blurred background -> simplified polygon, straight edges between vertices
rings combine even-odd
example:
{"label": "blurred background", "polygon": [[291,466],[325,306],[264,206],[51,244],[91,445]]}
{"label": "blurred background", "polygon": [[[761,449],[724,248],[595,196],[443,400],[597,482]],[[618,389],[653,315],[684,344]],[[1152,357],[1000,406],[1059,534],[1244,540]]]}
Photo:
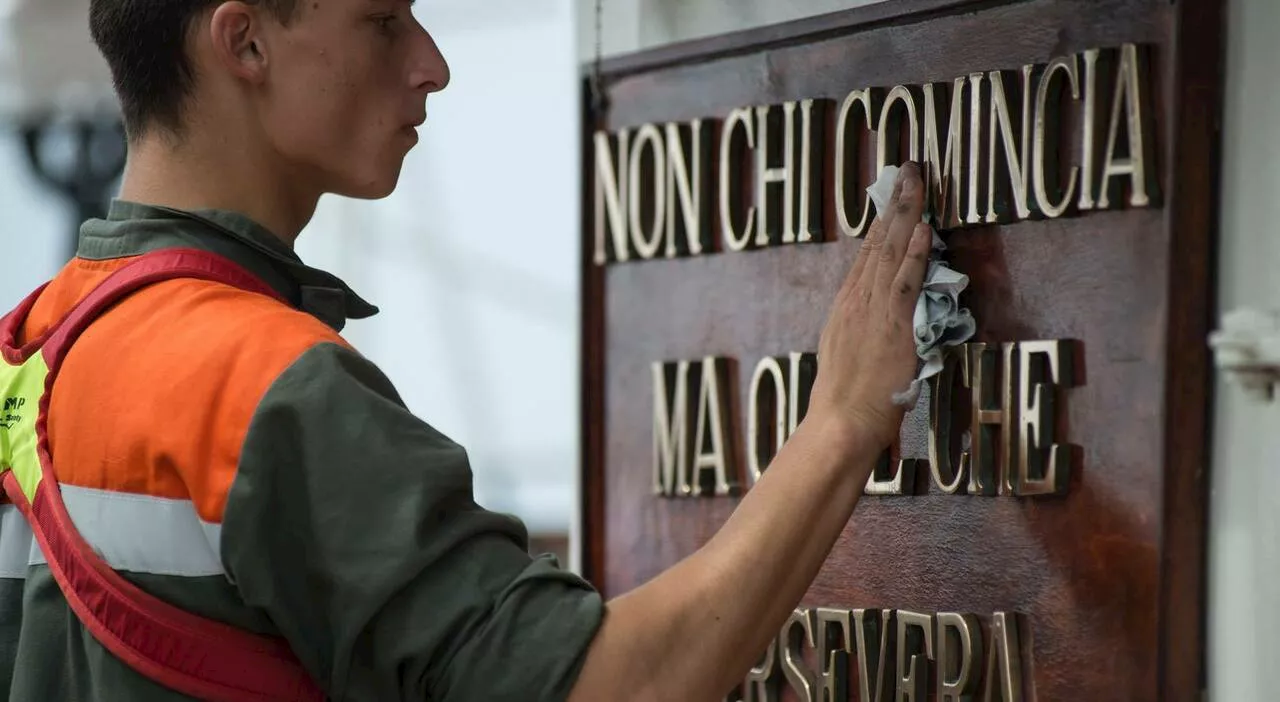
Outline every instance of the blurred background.
{"label": "blurred background", "polygon": [[[572,568],[579,459],[579,68],[597,58],[871,3],[861,0],[419,0],[414,10],[436,38],[454,70],[450,89],[432,100],[421,144],[409,155],[397,194],[376,203],[327,198],[298,243],[306,262],[336,272],[383,310],[381,316],[349,325],[346,336],[390,375],[412,410],[470,449],[480,503],[524,518],[537,540],[534,548],[562,553]],[[0,0],[0,308],[8,310],[68,260],[79,220],[102,210],[115,189],[124,152],[107,71],[87,36],[87,0]],[[1265,652],[1280,646],[1280,618],[1280,436],[1276,406],[1254,403],[1221,384],[1215,401],[1213,491],[1211,498],[1209,624],[1212,698],[1226,700],[1271,700]],[[1280,91],[1275,90],[1280,58],[1280,4],[1273,0],[1230,0],[1223,122],[1219,286],[1220,309],[1280,307],[1280,243],[1271,229],[1280,218]]]}

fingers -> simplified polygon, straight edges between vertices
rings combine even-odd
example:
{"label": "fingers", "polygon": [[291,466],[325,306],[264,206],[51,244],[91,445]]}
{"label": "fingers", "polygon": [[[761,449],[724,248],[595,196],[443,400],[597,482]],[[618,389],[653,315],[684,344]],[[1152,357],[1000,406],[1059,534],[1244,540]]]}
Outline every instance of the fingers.
{"label": "fingers", "polygon": [[[842,287],[842,292],[851,290],[863,276],[869,268],[874,273],[874,263],[869,266],[868,261],[874,261],[882,247],[887,227],[887,223],[891,216],[891,212],[877,213],[870,226],[869,231],[861,246]],[[894,191],[895,199],[900,191],[900,184],[896,184]]]}
{"label": "fingers", "polygon": [[904,260],[893,281],[891,291],[895,307],[899,308],[900,313],[906,313],[914,307],[919,296],[928,264],[932,243],[932,230],[927,224],[917,223],[907,246]]}
{"label": "fingers", "polygon": [[924,201],[923,186],[918,165],[909,162],[902,167],[899,173],[898,186],[888,208],[890,217],[876,265],[876,277],[875,288],[880,291],[890,286],[897,276],[913,233],[922,220]]}

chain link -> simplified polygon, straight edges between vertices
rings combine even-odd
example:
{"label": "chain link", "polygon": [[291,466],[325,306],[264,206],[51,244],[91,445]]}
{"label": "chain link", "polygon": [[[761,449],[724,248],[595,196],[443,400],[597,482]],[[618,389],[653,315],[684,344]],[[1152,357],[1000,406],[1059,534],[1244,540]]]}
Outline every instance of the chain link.
{"label": "chain link", "polygon": [[593,70],[591,81],[592,117],[598,126],[602,124],[607,106],[607,98],[603,83],[603,0],[595,0],[595,52]]}

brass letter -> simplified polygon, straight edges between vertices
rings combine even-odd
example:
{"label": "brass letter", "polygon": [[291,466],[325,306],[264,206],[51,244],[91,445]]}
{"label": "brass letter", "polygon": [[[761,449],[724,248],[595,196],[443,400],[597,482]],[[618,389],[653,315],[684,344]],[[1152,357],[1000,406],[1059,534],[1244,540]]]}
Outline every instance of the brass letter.
{"label": "brass letter", "polygon": [[[837,221],[843,234],[852,237],[860,237],[865,234],[870,217],[872,203],[869,195],[862,192],[857,183],[858,164],[857,153],[858,139],[852,136],[848,125],[855,106],[861,105],[867,130],[873,130],[874,93],[872,89],[852,91],[845,99],[840,110],[836,125],[835,181],[834,185]],[[852,224],[847,206],[848,199],[863,197],[862,213],[856,226]]]}
{"label": "brass letter", "polygon": [[[731,111],[722,128],[720,151],[719,204],[722,234],[726,247],[731,251],[744,251],[751,241],[755,226],[755,206],[747,206],[742,233],[734,232],[733,213],[742,207],[741,162],[745,157],[744,150],[755,150],[755,132],[752,108],[742,108]],[[734,149],[734,131],[740,124],[745,132],[746,149]]]}
{"label": "brass letter", "polygon": [[[816,234],[821,234],[822,199],[820,190],[814,188],[813,182],[822,183],[822,147],[825,142],[823,138],[827,100],[816,102],[817,121],[815,127],[815,100],[807,99],[800,102],[801,114],[801,124],[799,180],[798,234],[788,237],[788,232],[784,232],[784,243],[813,241]],[[814,229],[814,219],[818,219],[818,230]]]}
{"label": "brass letter", "polygon": [[933,199],[927,203],[933,214],[933,220],[938,228],[954,228],[961,223],[961,208],[964,107],[965,78],[956,78],[952,86],[950,113],[947,122],[947,139],[941,155],[939,148],[937,109],[935,99],[935,84],[924,85],[924,157],[931,182],[925,185],[933,193]]}
{"label": "brass letter", "polygon": [[[892,143],[897,151],[900,140],[901,122],[893,119],[894,105],[900,101],[903,105],[907,115],[909,134],[909,161],[919,161],[919,123],[914,96],[907,87],[899,85],[889,91],[882,106],[877,133],[877,164],[876,171],[877,177],[889,163],[888,145]],[[899,153],[897,161],[903,161]]]}
{"label": "brass letter", "polygon": [[985,677],[987,681],[986,693],[984,697],[984,702],[992,702],[997,687],[1003,693],[996,698],[1001,702],[1023,702],[1024,698],[1021,669],[1021,644],[1019,636],[1017,615],[1010,616],[1003,612],[997,612],[993,615],[991,628],[993,641]]}
{"label": "brass letter", "polygon": [[[1058,160],[1059,148],[1047,150],[1048,133],[1052,131],[1054,138],[1058,137],[1059,113],[1061,107],[1060,92],[1051,92],[1053,78],[1061,70],[1067,77],[1072,99],[1079,101],[1080,94],[1078,62],[1075,55],[1053,59],[1047,66],[1038,85],[1035,118],[1034,145],[1034,188],[1037,206],[1047,218],[1056,218],[1064,214],[1074,196],[1079,169],[1073,166],[1067,180],[1065,192],[1059,201],[1055,203],[1048,192],[1049,174],[1053,177],[1053,183],[1057,186]],[[1061,192],[1061,187],[1055,187],[1055,191]]]}
{"label": "brass letter", "polygon": [[954,467],[951,454],[952,440],[952,388],[957,368],[963,365],[964,349],[950,348],[944,352],[942,371],[929,381],[931,386],[931,405],[929,419],[929,462],[934,483],[944,494],[965,493],[965,461],[961,459],[958,471]]}
{"label": "brass letter", "polygon": [[821,608],[816,610],[817,624],[817,657],[822,689],[822,702],[848,702],[849,667],[850,658],[854,651],[853,634],[853,626],[850,610]]}
{"label": "brass letter", "polygon": [[[646,260],[654,258],[662,247],[666,210],[666,167],[665,162],[666,148],[663,143],[662,134],[654,124],[645,124],[639,131],[630,156],[629,193],[629,209],[632,243],[640,258]],[[647,145],[652,153],[652,168],[653,226],[647,237],[643,226],[642,211],[645,181],[643,172],[645,149]]]}
{"label": "brass letter", "polygon": [[[748,418],[748,467],[751,484],[758,482],[767,464],[780,451],[788,436],[787,419],[786,385],[782,368],[777,359],[765,356],[758,364],[751,379]],[[760,424],[762,410],[767,413],[771,402],[774,418],[771,431],[767,428],[762,432]],[[771,390],[766,394],[761,394],[764,389],[763,383],[766,373],[772,377]],[[767,451],[768,460],[761,461],[761,455]]]}
{"label": "brass letter", "polygon": [[[688,379],[690,364],[687,360],[672,364],[659,362],[651,364],[654,393],[654,442],[653,489],[655,494],[666,496],[688,492],[687,461],[688,427]],[[668,393],[667,379],[668,371],[674,371],[674,393]],[[673,394],[674,398],[669,400],[669,394]]]}
{"label": "brass letter", "polygon": [[[991,93],[988,150],[988,204],[986,218],[987,223],[1002,222],[1006,209],[1003,205],[1004,188],[1000,186],[996,176],[998,137],[1008,175],[1014,216],[1019,219],[1029,218],[1031,214],[1028,205],[1028,189],[1030,170],[1030,125],[1031,78],[1034,66],[1027,65],[1021,70],[1022,80],[1020,94],[1022,106],[1021,115],[1011,115],[1006,95],[1004,77],[1007,71],[991,71],[989,75],[991,83]],[[1021,151],[1015,141],[1015,131],[1020,131],[1021,141]],[[999,191],[1002,207],[997,211],[997,195]]]}
{"label": "brass letter", "polygon": [[[721,394],[722,375],[728,375],[725,359],[707,357],[702,361],[701,386],[694,446],[695,450],[691,482],[691,496],[701,496],[704,489],[704,472],[713,471],[714,495],[721,496],[733,494],[736,487],[736,480],[731,480],[730,471],[729,443],[726,438],[723,418],[728,414],[726,398]],[[709,438],[709,451],[706,445]]]}
{"label": "brass letter", "polygon": [[[706,211],[703,207],[704,186],[702,165],[705,150],[701,120],[694,119],[687,128],[673,123],[666,126],[666,134],[668,151],[667,200],[667,235],[666,258],[673,258],[678,254],[677,234],[683,228],[688,253],[699,256],[703,251]],[[692,144],[686,149],[684,136],[688,132]],[[677,210],[682,214],[677,219]]]}
{"label": "brass letter", "polygon": [[[812,611],[806,608],[793,611],[784,625],[778,641],[782,654],[782,670],[792,689],[796,692],[800,702],[815,702],[815,674],[808,667],[803,658],[803,647],[806,645],[811,648],[815,647],[814,632],[814,616]],[[794,629],[797,624],[803,629],[799,632]]]}
{"label": "brass letter", "polygon": [[869,495],[910,495],[915,494],[915,479],[918,459],[901,458],[895,463],[887,449],[880,457],[865,487],[864,494]]}
{"label": "brass letter", "polygon": [[[1100,209],[1109,208],[1110,181],[1113,176],[1130,175],[1131,190],[1129,204],[1134,207],[1147,207],[1150,203],[1147,191],[1147,182],[1143,128],[1142,98],[1139,55],[1135,44],[1125,44],[1121,50],[1113,100],[1109,132],[1098,203]],[[1128,159],[1115,159],[1116,142],[1122,108],[1126,112]]]}
{"label": "brass letter", "polygon": [[981,116],[984,105],[984,95],[982,84],[986,74],[974,73],[969,76],[970,85],[969,164],[968,187],[968,212],[965,220],[966,224],[980,224],[982,220],[978,205],[982,181],[980,177],[982,122]]}
{"label": "brass letter", "polygon": [[[982,495],[1004,494],[1009,491],[1011,477],[1010,462],[1012,456],[1011,445],[1015,425],[1014,386],[1016,371],[1015,343],[1002,344],[1004,361],[1000,370],[1000,378],[1003,382],[997,382],[996,351],[984,343],[968,343],[969,354],[965,360],[965,383],[971,390],[973,406],[972,410],[971,449],[961,457],[961,472],[969,472],[969,494]],[[998,447],[993,434],[993,427],[999,427],[1000,443]],[[997,388],[1003,388],[1002,396],[997,400]],[[999,400],[999,408],[991,406]]]}
{"label": "brass letter", "polygon": [[897,656],[898,680],[895,698],[896,702],[928,702],[929,660],[934,659],[934,616],[900,609],[897,613],[898,625]]}
{"label": "brass letter", "polygon": [[1078,209],[1082,211],[1095,209],[1093,190],[1094,165],[1097,149],[1096,141],[1097,121],[1098,67],[1101,52],[1098,48],[1083,52],[1085,69],[1083,114],[1081,120],[1083,127],[1082,140],[1081,183]]}
{"label": "brass letter", "polygon": [[[755,244],[760,247],[765,247],[774,241],[795,241],[794,219],[795,193],[794,189],[795,155],[794,115],[796,102],[787,102],[782,105],[784,117],[782,127],[784,134],[781,148],[770,144],[771,118],[772,107],[762,106],[756,108],[757,126],[756,171],[756,203],[759,213]],[[770,207],[769,185],[781,185],[779,193],[782,205],[781,226],[781,237],[778,236],[778,216],[776,210]],[[770,162],[780,149],[783,163],[781,167],[770,167]]]}
{"label": "brass letter", "polygon": [[777,681],[778,662],[777,649],[778,642],[776,638],[771,640],[762,661],[750,670],[743,683],[743,695],[742,702],[775,702],[779,699]]}
{"label": "brass letter", "polygon": [[[1074,386],[1072,342],[1057,340],[1053,341],[1029,341],[1020,343],[1019,384],[1020,407],[1017,494],[1024,495],[1064,494],[1068,486],[1071,446],[1054,443],[1055,436],[1054,385]],[[1045,358],[1043,364],[1038,360],[1041,355]]]}
{"label": "brass letter", "polygon": [[613,152],[612,138],[605,132],[599,131],[594,134],[595,168],[595,242],[594,263],[603,266],[608,260],[606,245],[606,222],[612,236],[614,259],[618,261],[628,261],[629,255],[626,200],[630,130],[623,129],[617,137],[618,147],[616,161]]}
{"label": "brass letter", "polygon": [[[858,659],[861,702],[883,702],[886,690],[891,692],[895,675],[894,657],[890,653],[895,647],[894,611],[890,610],[856,609],[852,611]],[[873,650],[869,647],[875,645],[878,640],[878,648]]]}
{"label": "brass letter", "polygon": [[983,648],[982,631],[977,618],[970,614],[940,613],[936,615],[938,652],[936,661],[937,667],[937,702],[972,702],[972,696],[979,691],[980,676],[973,673],[982,671]]}

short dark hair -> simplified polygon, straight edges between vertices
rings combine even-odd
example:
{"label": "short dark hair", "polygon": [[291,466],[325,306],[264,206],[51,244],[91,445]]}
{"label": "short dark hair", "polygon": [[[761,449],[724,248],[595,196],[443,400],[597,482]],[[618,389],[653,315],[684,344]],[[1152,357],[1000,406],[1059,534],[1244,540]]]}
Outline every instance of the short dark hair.
{"label": "short dark hair", "polygon": [[[134,141],[151,128],[161,127],[175,134],[180,134],[182,108],[194,85],[195,73],[186,46],[194,20],[224,0],[90,0],[89,23],[92,37],[109,66],[129,138]],[[282,22],[290,21],[296,9],[297,0],[244,0],[251,4],[260,4]]]}

